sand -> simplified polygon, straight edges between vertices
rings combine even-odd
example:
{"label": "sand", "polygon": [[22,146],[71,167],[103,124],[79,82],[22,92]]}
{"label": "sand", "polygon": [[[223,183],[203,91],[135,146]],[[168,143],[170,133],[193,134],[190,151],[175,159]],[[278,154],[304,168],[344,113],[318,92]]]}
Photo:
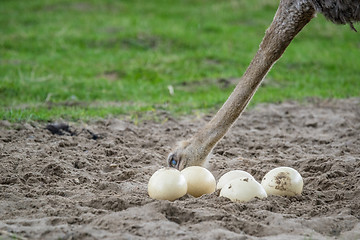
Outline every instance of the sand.
{"label": "sand", "polygon": [[360,98],[343,100],[310,100],[304,103],[291,102],[261,105],[245,112],[214,150],[207,167],[217,179],[230,170],[238,169],[249,171],[259,182],[268,170],[280,166],[288,166],[297,169],[304,178],[304,190],[301,196],[291,197],[270,196],[264,200],[256,199],[247,203],[234,203],[227,199],[219,196],[219,191],[197,198],[187,195],[173,202],[150,199],[147,193],[147,182],[155,171],[165,165],[167,156],[175,142],[189,137],[209,120],[211,116],[175,118],[165,113],[159,113],[158,121],[144,121],[136,125],[126,120],[114,119],[95,120],[89,123],[69,123],[69,131],[61,130],[60,135],[51,133],[44,123],[11,124],[6,121],[0,121],[0,239],[51,239],[273,239],[360,239]]}

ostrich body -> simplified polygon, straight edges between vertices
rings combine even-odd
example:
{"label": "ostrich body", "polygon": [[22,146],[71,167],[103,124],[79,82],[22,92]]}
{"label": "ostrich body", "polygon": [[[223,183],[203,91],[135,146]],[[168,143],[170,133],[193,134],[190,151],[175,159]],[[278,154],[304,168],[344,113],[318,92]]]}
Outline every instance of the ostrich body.
{"label": "ostrich body", "polygon": [[180,170],[189,166],[196,165],[203,165],[206,161],[207,157],[219,140],[223,137],[245,108],[257,89],[263,79],[272,66],[281,56],[293,39],[311,19],[315,16],[316,12],[320,12],[329,20],[338,24],[349,24],[351,28],[356,31],[352,23],[360,21],[360,0],[281,0],[278,9],[270,26],[267,30],[256,54],[242,77],[232,93],[224,104],[212,119],[191,138],[187,140],[178,142],[175,148],[169,155],[167,161],[169,166]]}

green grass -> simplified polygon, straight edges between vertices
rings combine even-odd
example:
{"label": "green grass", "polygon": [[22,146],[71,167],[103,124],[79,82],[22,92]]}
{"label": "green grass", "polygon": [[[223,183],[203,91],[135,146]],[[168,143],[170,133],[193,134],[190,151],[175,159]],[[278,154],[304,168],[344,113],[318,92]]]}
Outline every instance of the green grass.
{"label": "green grass", "polygon": [[[0,118],[12,121],[35,120],[50,120],[61,118],[74,120],[113,115],[138,115],[150,111],[166,110],[174,114],[189,114],[195,111],[213,111],[220,107],[235,86],[219,86],[218,79],[238,78],[242,75],[255,53],[266,29],[271,22],[279,1],[269,0],[237,1],[233,0],[184,0],[178,1],[156,0],[125,0],[121,1],[99,0],[78,1],[74,0],[2,0],[0,6]],[[296,38],[270,72],[250,104],[282,101],[288,99],[302,99],[313,96],[325,98],[345,98],[360,95],[360,34],[349,30],[349,26],[337,26],[318,16]],[[168,85],[174,86],[175,94],[169,95]]]}

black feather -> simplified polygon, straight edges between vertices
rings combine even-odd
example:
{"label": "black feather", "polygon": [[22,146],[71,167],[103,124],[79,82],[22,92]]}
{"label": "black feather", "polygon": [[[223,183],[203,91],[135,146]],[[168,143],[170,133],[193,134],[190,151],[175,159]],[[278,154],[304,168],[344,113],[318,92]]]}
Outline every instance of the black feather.
{"label": "black feather", "polygon": [[352,29],[356,31],[353,24],[355,22],[360,22],[360,0],[311,0],[316,11],[322,14],[329,20],[335,23],[340,24],[349,24]]}

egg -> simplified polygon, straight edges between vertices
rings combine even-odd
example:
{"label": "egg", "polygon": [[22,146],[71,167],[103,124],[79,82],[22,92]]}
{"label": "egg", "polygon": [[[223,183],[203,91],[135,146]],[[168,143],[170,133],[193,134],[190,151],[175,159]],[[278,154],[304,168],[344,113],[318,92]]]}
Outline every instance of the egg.
{"label": "egg", "polygon": [[199,197],[205,194],[209,194],[214,192],[216,187],[216,181],[213,175],[210,171],[205,168],[198,166],[190,166],[192,167],[188,167],[181,171],[187,182],[187,193],[195,197]]}
{"label": "egg", "polygon": [[148,183],[148,193],[151,198],[161,200],[168,200],[173,201],[185,195],[187,191],[187,183],[185,178],[178,169],[171,168],[163,168],[156,171],[151,177]]}
{"label": "egg", "polygon": [[217,184],[217,189],[222,189],[224,185],[234,179],[239,178],[246,177],[254,179],[254,178],[252,175],[245,171],[239,170],[233,170],[231,171],[226,173],[221,177],[220,178]]}
{"label": "egg", "polygon": [[241,177],[243,178],[237,178],[232,180],[223,186],[223,187],[220,192],[220,196],[222,196],[230,199],[231,201],[236,202],[247,202],[254,199],[254,198],[258,198],[262,199],[267,197],[267,194],[263,187],[253,178],[245,177]]}
{"label": "egg", "polygon": [[261,184],[264,188],[268,195],[272,195],[289,196],[301,195],[303,188],[303,180],[299,172],[292,168],[288,167],[279,167],[274,169],[273,169],[266,174],[263,178]]}

